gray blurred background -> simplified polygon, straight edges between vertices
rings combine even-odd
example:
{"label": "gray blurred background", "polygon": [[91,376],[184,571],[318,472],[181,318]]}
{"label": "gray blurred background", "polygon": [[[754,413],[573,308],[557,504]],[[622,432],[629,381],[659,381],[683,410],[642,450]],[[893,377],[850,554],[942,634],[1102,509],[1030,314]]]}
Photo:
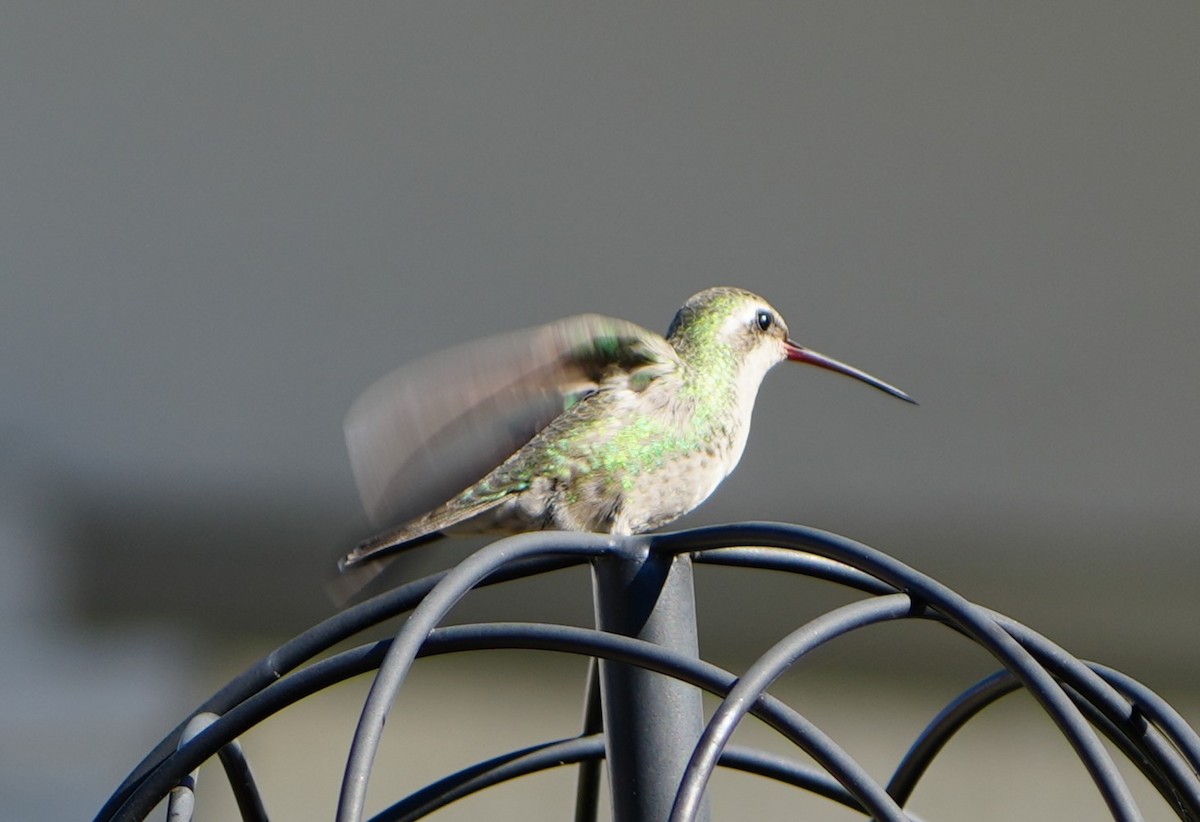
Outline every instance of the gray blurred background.
{"label": "gray blurred background", "polygon": [[[456,342],[588,310],[662,329],[691,293],[713,284],[741,285],[766,295],[788,318],[795,339],[893,381],[922,401],[916,409],[815,369],[777,368],[764,385],[741,468],[707,505],[680,524],[781,519],[831,529],[881,548],[982,602],[1030,624],[1080,655],[1123,669],[1161,692],[1197,723],[1196,580],[1200,577],[1200,7],[1195,4],[10,4],[0,13],[0,816],[26,819],[86,818],[162,733],[249,661],[333,611],[321,588],[332,557],[364,534],[340,421],[353,398],[375,378],[411,358]],[[817,661],[796,705],[836,723],[883,775],[944,699],[993,666],[931,629],[882,630]],[[436,716],[499,725],[497,735],[539,714],[551,735],[571,734],[581,666],[513,655],[430,665],[427,709],[397,707],[391,756],[437,775],[470,758]],[[996,790],[997,815],[974,819],[1086,819],[1102,807],[1073,802],[1088,791],[1067,751],[1054,771],[1041,758],[1061,745],[1031,709],[995,723],[1003,739],[968,741],[936,787],[976,800]],[[361,691],[356,684],[247,740],[272,798],[290,815],[328,816]],[[716,662],[742,662],[839,598],[823,588],[743,572],[702,572],[699,582],[705,650]],[[465,603],[457,617],[557,618],[587,624],[586,575],[554,579]],[[792,811],[791,793],[730,776],[717,809]],[[571,780],[546,781],[534,796],[505,788],[516,818],[562,818]],[[447,545],[397,571],[409,578],[449,563],[470,545]],[[492,706],[474,721],[438,698]],[[484,804],[451,808],[444,819],[477,819]],[[916,810],[956,814],[930,795]]]}

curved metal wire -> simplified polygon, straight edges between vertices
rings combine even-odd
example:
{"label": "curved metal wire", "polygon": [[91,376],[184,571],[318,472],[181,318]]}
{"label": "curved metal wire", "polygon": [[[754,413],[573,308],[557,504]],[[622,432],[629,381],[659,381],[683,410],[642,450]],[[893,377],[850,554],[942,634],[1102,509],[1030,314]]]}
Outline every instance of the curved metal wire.
{"label": "curved metal wire", "polygon": [[[268,817],[259,791],[241,745],[235,738],[223,743],[218,754],[243,819],[252,822],[266,822]],[[195,787],[198,774],[198,768],[184,777],[170,793],[167,814],[168,822],[191,819],[195,803]],[[198,713],[186,723],[180,739],[180,746],[185,745],[220,717],[210,713]]]}
{"label": "curved metal wire", "polygon": [[1200,773],[1200,735],[1163,699],[1143,684],[1120,672],[1097,663],[1087,663],[1091,668],[1132,702],[1135,722],[1147,722],[1163,733],[1169,742],[1176,747],[1193,773]]}
{"label": "curved metal wire", "polygon": [[[300,666],[336,645],[364,631],[412,610],[449,571],[442,571],[399,586],[334,615],[292,639],[254,663],[190,713],[189,717],[202,713],[225,714]],[[124,804],[148,774],[169,756],[177,745],[187,723],[186,718],[165,736],[133,769],[98,812],[96,820],[109,819]],[[578,558],[540,557],[533,560],[513,563],[500,572],[484,580],[479,587],[502,583],[583,564],[586,560]]]}
{"label": "curved metal wire", "polygon": [[[906,594],[894,594],[872,601],[856,602],[830,612],[800,628],[770,648],[739,680],[713,715],[694,749],[675,800],[669,822],[691,822],[698,812],[701,798],[710,776],[739,722],[773,682],[805,654],[817,647],[855,629],[887,620],[902,618],[912,613],[912,602]],[[870,779],[858,787],[871,797],[873,818],[904,821],[904,813],[891,796]],[[837,760],[830,763],[834,776],[840,776],[843,784],[852,777],[851,763]]]}
{"label": "curved metal wire", "polygon": [[[1200,736],[1159,696],[1122,673],[1078,660],[1022,624],[971,603],[930,578],[865,545],[814,529],[765,523],[746,523],[645,537],[550,533],[522,535],[491,544],[450,570],[399,587],[334,616],[288,642],[242,673],[191,714],[215,714],[185,732],[186,721],[167,735],[125,779],[97,815],[97,821],[141,819],[206,760],[221,754],[245,820],[267,817],[237,742],[238,735],[293,703],[346,678],[377,670],[364,706],[344,777],[338,819],[359,820],[383,721],[416,657],[504,647],[572,653],[637,666],[703,689],[724,699],[693,751],[692,761],[676,789],[677,819],[691,819],[715,765],[738,768],[805,789],[884,821],[912,819],[903,809],[920,778],[950,738],[984,708],[1022,686],[1031,692],[1075,748],[1115,820],[1142,818],[1125,783],[1095,731],[1105,734],[1143,773],[1181,819],[1200,819]],[[546,573],[606,557],[636,563],[650,554],[691,556],[696,562],[800,574],[840,584],[871,597],[827,613],[775,644],[741,678],[680,651],[632,637],[561,625],[506,623],[437,627],[454,605],[473,588]],[[962,693],[932,720],[901,761],[884,789],[818,727],[765,692],[772,681],[813,647],[880,620],[913,618],[938,620],[987,649],[1005,667]],[[597,768],[605,747],[597,690],[592,686],[581,735],[504,754],[448,776],[399,801],[375,817],[380,820],[419,818],[458,799],[514,777],[573,762],[580,765],[576,820],[595,819]],[[747,711],[768,723],[815,760],[816,769],[727,744],[730,733]],[[377,624],[409,613],[395,638],[316,659],[336,645]]]}
{"label": "curved metal wire", "polygon": [[[407,822],[422,818],[461,798],[516,778],[560,766],[602,761],[605,753],[604,738],[599,733],[540,744],[508,753],[470,767],[436,782],[396,803],[371,818],[370,822]],[[719,763],[722,767],[738,770],[797,787],[852,809],[861,810],[858,801],[836,781],[823,772],[783,757],[740,746],[731,745],[721,751]],[[921,822],[910,813],[906,818],[910,822]]]}
{"label": "curved metal wire", "polygon": [[[1079,710],[1052,676],[983,609],[974,605],[952,590],[895,559],[863,544],[816,529],[773,523],[745,523],[740,525],[720,526],[686,532],[692,550],[710,547],[725,547],[743,542],[772,547],[805,550],[845,563],[910,594],[980,644],[1010,670],[1042,705],[1066,737],[1089,772],[1114,818],[1122,822],[1133,822],[1142,818],[1126,783],[1111,757]],[[686,550],[679,546],[680,534],[665,534],[661,538],[665,550]]]}
{"label": "curved metal wire", "polygon": [[362,817],[371,768],[382,734],[386,718],[408,671],[428,636],[455,603],[485,579],[512,562],[541,556],[578,557],[591,560],[622,550],[629,551],[643,550],[640,539],[619,541],[603,535],[578,533],[559,534],[543,532],[495,542],[474,553],[449,572],[423,599],[400,630],[381,665],[367,697],[351,746],[336,814],[337,822],[358,822]]}
{"label": "curved metal wire", "polygon": [[[1200,738],[1170,706],[1139,683],[1110,669],[1104,669],[1115,682],[1123,682],[1131,692],[1145,701],[1162,728],[1139,720],[1138,710],[1087,663],[1083,663],[1035,631],[997,612],[974,606],[1015,638],[1056,680],[1070,687],[1064,691],[1090,723],[1103,732],[1141,771],[1182,819],[1200,819],[1200,785],[1195,776],[1200,770]],[[922,737],[902,762],[887,790],[901,802],[907,801],[920,776],[952,734],[987,704],[1020,687],[1020,681],[1012,671],[1005,670],[974,687],[988,686],[978,693],[970,689],[927,729],[927,734],[938,730],[939,720],[944,737]],[[697,561],[709,561],[710,554],[720,554],[719,564],[760,567],[823,578],[882,595],[888,589],[877,579],[796,557],[794,552],[765,547],[720,549],[696,554]],[[1097,778],[1107,781],[1113,774],[1104,769]],[[1115,792],[1123,786],[1112,786],[1109,791]]]}
{"label": "curved metal wire", "polygon": [[[596,822],[599,806],[601,779],[601,762],[597,759],[589,759],[581,762],[577,776],[576,791],[575,822]],[[589,663],[581,736],[598,735],[604,731],[598,660],[593,658]]]}
{"label": "curved metal wire", "polygon": [[[420,652],[422,656],[492,649],[543,650],[578,654],[635,664],[725,697],[733,686],[737,677],[718,667],[641,640],[572,626],[529,623],[489,623],[442,627],[432,632]],[[112,818],[118,820],[142,819],[177,782],[213,755],[222,745],[269,717],[300,700],[334,684],[378,668],[395,641],[385,640],[333,655],[267,687],[224,716],[212,720],[208,727],[151,771],[138,790]],[[824,733],[776,698],[763,694],[750,711],[828,768],[849,758]],[[870,782],[870,777],[850,760],[852,782]]]}

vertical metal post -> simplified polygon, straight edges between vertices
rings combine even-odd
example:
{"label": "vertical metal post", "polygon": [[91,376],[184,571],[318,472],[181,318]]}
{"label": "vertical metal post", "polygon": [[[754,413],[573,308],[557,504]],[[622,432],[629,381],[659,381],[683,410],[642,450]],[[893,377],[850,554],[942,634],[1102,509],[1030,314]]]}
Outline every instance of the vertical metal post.
{"label": "vertical metal post", "polygon": [[[704,724],[702,696],[698,688],[635,666],[600,660],[600,676],[608,771],[614,822],[660,822],[668,818],[677,788]],[[597,629],[650,641],[691,656],[699,656],[691,558],[687,556],[662,556],[644,550],[640,552],[624,552],[593,562],[593,582]],[[706,803],[696,818],[706,822],[710,817]]]}

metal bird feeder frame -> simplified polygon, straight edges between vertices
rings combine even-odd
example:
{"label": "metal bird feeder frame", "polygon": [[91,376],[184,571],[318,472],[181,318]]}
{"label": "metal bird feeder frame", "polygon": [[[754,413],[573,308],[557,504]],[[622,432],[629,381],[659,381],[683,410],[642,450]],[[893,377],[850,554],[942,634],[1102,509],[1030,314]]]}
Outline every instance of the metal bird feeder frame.
{"label": "metal bird feeder frame", "polygon": [[[1014,690],[1026,688],[1071,744],[1115,821],[1132,822],[1143,817],[1101,736],[1141,771],[1180,819],[1200,820],[1200,736],[1165,702],[1137,681],[1101,665],[1080,661],[1028,627],[969,601],[935,580],[866,545],[813,528],[766,523],[747,523],[630,537],[545,531],[510,537],[484,547],[453,568],[395,588],[327,619],[262,658],[201,705],[138,764],[96,816],[97,822],[141,820],[167,797],[170,822],[190,820],[196,769],[215,755],[219,756],[244,820],[267,820],[265,805],[237,740],[241,733],[305,697],[351,677],[374,672],[341,783],[337,822],[362,820],[367,787],[386,716],[417,657],[494,648],[538,649],[592,657],[583,729],[573,738],[553,740],[477,763],[411,794],[372,817],[375,821],[419,819],[457,799],[519,776],[563,765],[578,765],[575,820],[585,822],[597,817],[601,761],[607,766],[613,820],[620,822],[707,820],[706,784],[717,765],[746,771],[818,794],[881,822],[917,820],[905,807],[919,780],[951,737],[987,706]],[[1002,667],[949,702],[913,742],[884,786],[813,723],[766,692],[770,683],[810,651],[867,625],[902,619],[937,620],[987,650]],[[780,640],[739,676],[699,659],[692,563],[747,567],[803,575],[839,584],[870,596],[829,611]],[[470,590],[586,563],[592,568],[596,629],[542,623],[489,623],[439,627],[449,610]],[[818,767],[730,744],[732,732],[747,713],[754,714],[805,752]],[[379,623],[408,613],[396,636],[323,657],[330,648]],[[723,700],[706,722],[701,690]]]}

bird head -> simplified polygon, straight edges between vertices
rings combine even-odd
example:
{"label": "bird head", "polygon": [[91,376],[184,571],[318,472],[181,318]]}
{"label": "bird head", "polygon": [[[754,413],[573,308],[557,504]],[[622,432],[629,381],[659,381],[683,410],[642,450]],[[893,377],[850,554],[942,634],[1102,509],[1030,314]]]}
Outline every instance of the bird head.
{"label": "bird head", "polygon": [[710,368],[714,361],[720,361],[740,375],[741,379],[756,386],[771,367],[785,360],[813,365],[851,377],[908,402],[916,402],[905,392],[859,369],[796,343],[790,338],[787,324],[777,310],[761,297],[743,289],[728,287],[714,287],[695,294],[679,309],[668,331],[668,340],[684,360],[704,362]]}

